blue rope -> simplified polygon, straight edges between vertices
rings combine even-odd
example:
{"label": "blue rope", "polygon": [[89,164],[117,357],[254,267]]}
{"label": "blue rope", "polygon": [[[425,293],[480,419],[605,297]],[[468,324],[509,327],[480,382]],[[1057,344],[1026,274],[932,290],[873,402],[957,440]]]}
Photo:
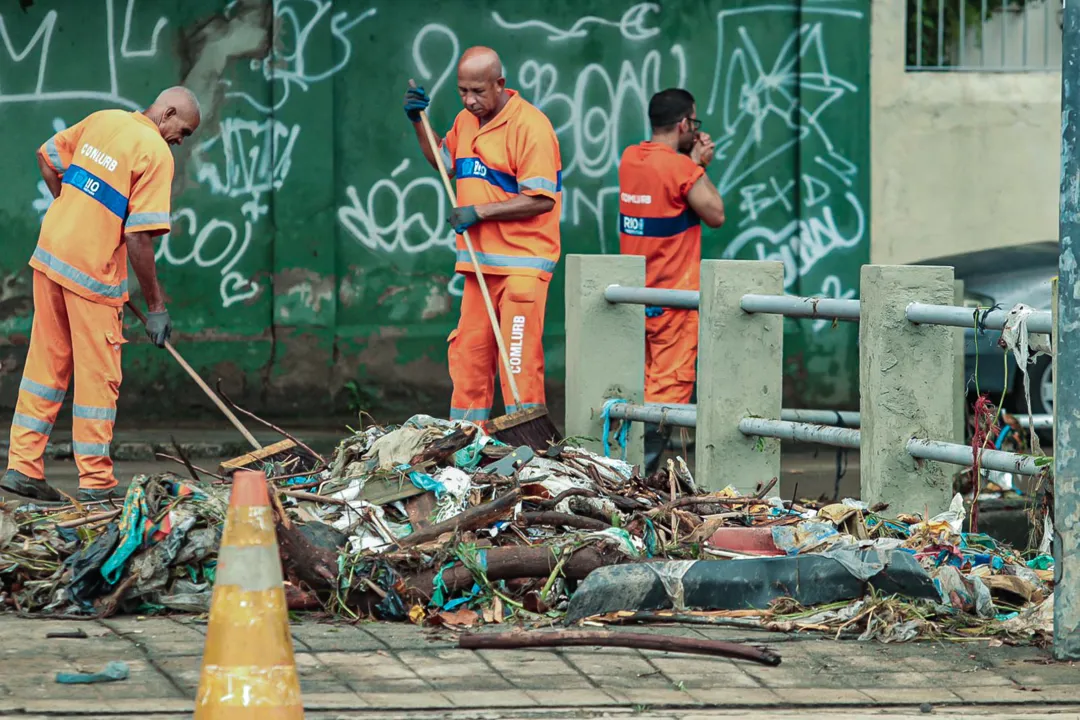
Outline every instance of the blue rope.
{"label": "blue rope", "polygon": [[[627,400],[615,398],[607,400],[604,405],[602,410],[603,426],[603,448],[605,457],[611,457],[609,443],[608,439],[611,431],[611,419],[610,412],[612,407],[617,404],[628,404]],[[616,439],[621,448],[621,460],[626,461],[627,443],[629,428],[629,421],[623,420]]]}
{"label": "blue rope", "polygon": [[1012,427],[1008,425],[1005,425],[998,437],[995,443],[995,449],[1001,449],[1003,442],[1008,436],[1012,431]]}

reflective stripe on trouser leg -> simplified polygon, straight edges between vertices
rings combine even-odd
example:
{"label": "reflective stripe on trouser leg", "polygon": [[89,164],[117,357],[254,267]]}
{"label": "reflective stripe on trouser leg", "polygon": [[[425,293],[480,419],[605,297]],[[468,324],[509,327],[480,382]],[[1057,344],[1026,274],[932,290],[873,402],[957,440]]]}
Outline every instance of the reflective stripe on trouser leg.
{"label": "reflective stripe on trouser leg", "polygon": [[34,311],[30,342],[11,426],[8,467],[33,478],[44,478],[44,452],[53,426],[70,382],[72,370],[71,336],[62,287],[35,270],[33,274]]}
{"label": "reflective stripe on trouser leg", "polygon": [[88,489],[106,489],[117,485],[109,452],[116,415],[116,404],[121,380],[122,310],[90,301],[66,290],[65,299],[72,331],[75,386],[73,417],[73,451],[80,475],[80,487]]}
{"label": "reflective stripe on trouser leg", "polygon": [[646,402],[689,403],[693,390],[696,377],[696,365],[698,338],[698,312],[689,310],[676,310],[668,308],[658,317],[646,319],[646,369],[645,396]]}
{"label": "reflective stripe on trouser leg", "polygon": [[499,311],[500,326],[509,357],[511,368],[521,399],[521,407],[516,404],[500,363],[501,388],[507,412],[545,404],[544,373],[545,369],[542,340],[548,285],[548,281],[528,276],[506,276],[503,280],[502,292],[497,304]]}
{"label": "reflective stripe on trouser leg", "polygon": [[[498,350],[476,276],[472,273],[465,273],[465,283],[458,326],[449,336],[448,359],[449,371],[453,385],[450,415],[452,419],[486,420],[489,416],[494,397],[494,380],[498,356]],[[485,276],[493,302],[497,304],[504,278]]]}

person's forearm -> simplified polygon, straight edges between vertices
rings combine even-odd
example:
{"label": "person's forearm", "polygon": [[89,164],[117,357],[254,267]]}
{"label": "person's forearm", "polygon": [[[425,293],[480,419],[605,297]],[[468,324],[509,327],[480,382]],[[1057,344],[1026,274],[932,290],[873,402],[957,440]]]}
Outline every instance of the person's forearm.
{"label": "person's forearm", "polygon": [[474,206],[479,220],[518,220],[531,218],[551,211],[555,205],[555,201],[549,197],[543,196],[520,195],[505,201]]}
{"label": "person's forearm", "polygon": [[42,178],[46,184],[54,199],[58,197],[61,191],[62,184],[60,176],[52,167],[40,152],[37,155],[37,160]]}
{"label": "person's forearm", "polygon": [[157,279],[153,243],[152,237],[147,233],[124,234],[128,248],[129,261],[133,269],[150,312],[162,312],[165,308],[162,291]]}

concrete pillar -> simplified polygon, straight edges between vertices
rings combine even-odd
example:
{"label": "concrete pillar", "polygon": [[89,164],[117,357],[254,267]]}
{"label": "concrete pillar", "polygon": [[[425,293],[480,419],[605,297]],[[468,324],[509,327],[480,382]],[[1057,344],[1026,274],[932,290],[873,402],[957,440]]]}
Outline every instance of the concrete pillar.
{"label": "concrete pillar", "polygon": [[[566,436],[601,438],[603,433],[602,408],[606,399],[619,398],[634,404],[644,403],[645,319],[643,305],[613,305],[604,299],[604,288],[613,284],[635,287],[645,287],[645,259],[641,256],[568,254],[566,260],[566,308],[565,323],[566,345]],[[628,440],[626,461],[636,465],[643,463],[643,424],[631,423]],[[596,452],[603,452],[602,442],[583,442],[585,446]],[[617,445],[610,444],[612,457],[621,456]]]}
{"label": "concrete pillar", "polygon": [[[697,391],[697,421],[695,443],[695,478],[697,485],[707,491],[720,490],[730,484],[743,493],[752,492],[757,485],[780,475],[780,440],[752,438],[739,433],[738,424],[743,417],[780,418],[782,398],[783,318],[777,315],[746,313],[740,309],[740,300],[744,294],[783,294],[783,265],[778,262],[723,260],[704,260],[701,267]],[[779,482],[771,493],[780,494]]]}
{"label": "concrete pillar", "polygon": [[929,512],[932,516],[947,509],[952,496],[952,471],[933,461],[917,461],[906,452],[906,442],[913,437],[941,440],[956,432],[953,420],[955,399],[954,340],[951,327],[913,324],[906,319],[905,308],[912,302],[949,305],[954,301],[953,271],[950,267],[865,265],[861,273],[860,368],[861,420],[861,500],[871,503],[888,502],[888,514]]}
{"label": "concrete pillar", "polygon": [[[966,431],[967,427],[966,414],[966,382],[965,345],[965,329],[961,328],[953,328],[955,354],[954,359],[954,427],[952,443],[966,444]],[[964,282],[960,280],[954,280],[954,296],[953,303],[958,306],[964,306]]]}

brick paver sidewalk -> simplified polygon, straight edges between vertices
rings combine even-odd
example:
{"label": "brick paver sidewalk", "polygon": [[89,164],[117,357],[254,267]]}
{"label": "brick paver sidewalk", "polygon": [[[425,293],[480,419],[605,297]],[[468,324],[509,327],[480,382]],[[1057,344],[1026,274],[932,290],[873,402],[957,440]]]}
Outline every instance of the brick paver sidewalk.
{"label": "brick paver sidewalk", "polygon": [[[1080,704],[1080,673],[1069,664],[1050,664],[1046,652],[1032,647],[991,647],[985,642],[887,645],[738,630],[689,627],[634,628],[635,632],[678,634],[768,645],[782,654],[783,664],[776,668],[685,654],[585,648],[474,652],[456,649],[453,634],[391,624],[331,625],[308,621],[293,624],[294,644],[308,718],[433,717],[531,717],[604,716],[809,718],[818,717],[926,717],[919,706],[929,703],[934,717],[1064,717],[1074,717]],[[0,614],[3,662],[0,674],[0,715],[43,717],[135,717],[159,720],[190,717],[200,666],[205,626],[188,618],[120,618],[99,622],[66,622],[22,619]],[[53,679],[57,671],[97,671],[113,659],[128,662],[132,675],[125,681],[91,685],[60,685]],[[46,638],[47,632],[84,629],[88,639]]]}

